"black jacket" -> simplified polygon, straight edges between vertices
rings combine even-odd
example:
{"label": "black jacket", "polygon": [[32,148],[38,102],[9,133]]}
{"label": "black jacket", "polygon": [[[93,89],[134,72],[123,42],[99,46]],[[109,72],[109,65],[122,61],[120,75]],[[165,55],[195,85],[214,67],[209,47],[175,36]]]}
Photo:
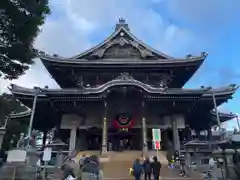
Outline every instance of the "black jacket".
{"label": "black jacket", "polygon": [[152,171],[152,164],[149,160],[145,160],[143,163],[143,169],[145,173],[151,173]]}
{"label": "black jacket", "polygon": [[160,174],[161,164],[159,161],[156,161],[152,163],[152,168],[153,174]]}

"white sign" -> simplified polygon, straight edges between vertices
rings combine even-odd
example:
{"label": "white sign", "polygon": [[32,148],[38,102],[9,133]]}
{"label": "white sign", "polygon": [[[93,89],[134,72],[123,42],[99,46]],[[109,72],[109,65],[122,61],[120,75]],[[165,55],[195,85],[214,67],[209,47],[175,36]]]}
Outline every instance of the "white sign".
{"label": "white sign", "polygon": [[161,139],[161,130],[159,129],[152,129],[152,133],[153,141],[159,141],[160,143]]}
{"label": "white sign", "polygon": [[26,151],[22,150],[12,150],[8,152],[7,161],[8,162],[24,162],[26,161],[26,157],[27,155]]}
{"label": "white sign", "polygon": [[51,159],[52,152],[52,148],[45,148],[43,153],[43,157],[42,160],[45,161],[50,161]]}

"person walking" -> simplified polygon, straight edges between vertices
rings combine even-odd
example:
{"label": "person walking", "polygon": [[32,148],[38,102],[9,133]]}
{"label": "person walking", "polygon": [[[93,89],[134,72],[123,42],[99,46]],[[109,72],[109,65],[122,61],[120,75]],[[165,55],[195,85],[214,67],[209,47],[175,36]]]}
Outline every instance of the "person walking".
{"label": "person walking", "polygon": [[184,177],[186,177],[187,172],[186,169],[186,164],[185,157],[182,153],[179,157],[180,171],[180,175]]}
{"label": "person walking", "polygon": [[150,161],[149,157],[146,157],[146,158],[143,163],[144,178],[146,180],[151,180],[152,169],[152,165]]}
{"label": "person walking", "polygon": [[140,159],[137,158],[133,164],[133,168],[132,166],[133,171],[133,175],[135,179],[136,180],[140,180],[141,179],[141,175],[143,171],[141,170],[143,169],[141,163],[140,164]]}
{"label": "person walking", "polygon": [[84,166],[82,167],[81,180],[102,180],[104,179],[103,174],[103,173],[100,169],[99,165],[99,160],[98,156],[94,155],[90,156],[89,158],[85,158]]}
{"label": "person walking", "polygon": [[152,169],[154,180],[159,180],[159,178],[161,170],[161,165],[160,160],[159,162],[156,156],[153,157]]}

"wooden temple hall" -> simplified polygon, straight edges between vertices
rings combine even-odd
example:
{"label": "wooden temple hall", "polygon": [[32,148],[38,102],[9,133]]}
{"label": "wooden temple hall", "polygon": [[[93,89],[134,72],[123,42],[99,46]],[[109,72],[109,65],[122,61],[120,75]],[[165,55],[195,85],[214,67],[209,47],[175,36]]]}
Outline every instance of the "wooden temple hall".
{"label": "wooden temple hall", "polygon": [[66,58],[59,55],[49,55],[42,52],[39,55],[42,62],[52,77],[60,85],[60,89],[41,88],[37,87],[33,89],[12,85],[10,89],[17,99],[31,109],[31,113],[12,116],[18,118],[28,115],[33,118],[32,128],[46,133],[52,129],[56,129],[55,138],[59,139],[69,145],[69,150],[99,150],[103,153],[110,151],[127,150],[141,150],[145,153],[152,148],[152,128],[161,128],[162,148],[173,148],[179,151],[181,141],[191,141],[193,129],[197,137],[202,130],[208,130],[208,138],[211,139],[211,129],[213,125],[233,118],[234,115],[219,112],[214,108],[231,99],[237,88],[236,84],[220,88],[198,87],[191,89],[182,88],[200,67],[207,57],[207,53],[202,53],[198,56],[188,55],[184,58],[174,58],[150,47],[134,36],[124,19],[119,19],[112,34],[99,44],[86,51],[72,57]]}

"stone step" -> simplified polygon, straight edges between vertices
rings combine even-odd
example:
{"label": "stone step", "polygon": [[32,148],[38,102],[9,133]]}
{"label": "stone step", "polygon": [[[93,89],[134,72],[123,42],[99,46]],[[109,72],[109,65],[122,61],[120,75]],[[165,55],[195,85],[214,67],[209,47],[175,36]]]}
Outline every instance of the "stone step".
{"label": "stone step", "polygon": [[101,162],[101,167],[104,173],[104,177],[107,178],[119,178],[117,177],[126,178],[131,178],[131,176],[129,174],[129,168],[131,168],[133,163],[132,161],[108,161],[110,162],[102,163]]}
{"label": "stone step", "polygon": [[159,160],[161,163],[162,164],[168,164],[167,155],[166,157],[167,152],[165,151],[157,151],[159,152],[155,151],[148,151],[148,155],[149,157],[153,156],[157,156]]}
{"label": "stone step", "polygon": [[108,153],[110,161],[125,161],[130,162],[128,161],[132,162],[137,158],[141,158],[142,156],[142,151],[129,151],[115,152],[113,151]]}
{"label": "stone step", "polygon": [[[132,167],[133,162],[112,162],[101,164],[102,170],[103,170],[105,179],[112,179],[112,180],[116,179],[121,180],[129,180],[133,179],[133,177],[129,175],[129,168]],[[166,179],[174,179],[178,180],[185,179],[194,180],[198,180],[201,178],[198,175],[190,173],[188,177],[184,177],[180,176],[180,172],[178,168],[173,169],[169,169],[167,165],[162,165],[160,177],[160,180]],[[142,177],[143,179],[143,176]],[[152,178],[153,180],[153,177]]]}

